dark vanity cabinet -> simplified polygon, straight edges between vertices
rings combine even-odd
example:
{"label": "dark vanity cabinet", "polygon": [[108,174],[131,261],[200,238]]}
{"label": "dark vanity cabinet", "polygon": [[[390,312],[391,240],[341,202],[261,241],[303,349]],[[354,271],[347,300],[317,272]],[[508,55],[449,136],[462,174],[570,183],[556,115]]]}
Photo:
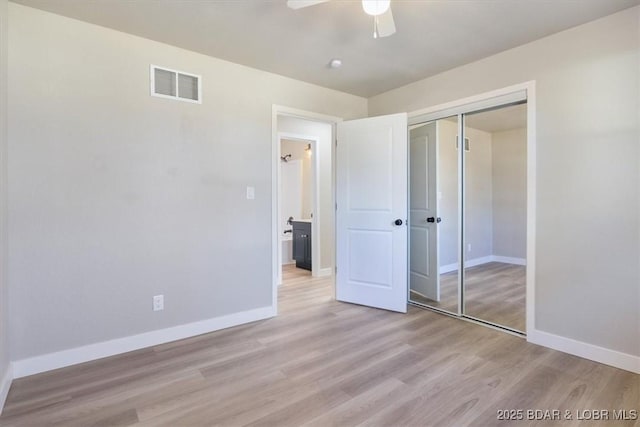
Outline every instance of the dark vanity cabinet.
{"label": "dark vanity cabinet", "polygon": [[312,250],[311,222],[299,221],[292,221],[293,235],[293,258],[296,262],[296,267],[312,271]]}

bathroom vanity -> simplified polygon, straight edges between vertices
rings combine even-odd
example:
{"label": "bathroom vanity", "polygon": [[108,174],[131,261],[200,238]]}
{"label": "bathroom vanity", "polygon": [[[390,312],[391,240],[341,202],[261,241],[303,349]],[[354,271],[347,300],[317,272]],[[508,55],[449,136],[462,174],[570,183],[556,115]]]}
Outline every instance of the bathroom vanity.
{"label": "bathroom vanity", "polygon": [[311,220],[295,220],[291,221],[293,238],[293,258],[296,263],[296,267],[312,271],[312,245],[311,224]]}

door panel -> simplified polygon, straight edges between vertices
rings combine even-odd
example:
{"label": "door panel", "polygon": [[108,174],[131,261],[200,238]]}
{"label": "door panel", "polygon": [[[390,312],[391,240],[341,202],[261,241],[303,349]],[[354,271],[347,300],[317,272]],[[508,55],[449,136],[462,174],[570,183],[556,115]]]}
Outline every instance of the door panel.
{"label": "door panel", "polygon": [[347,138],[353,138],[345,142],[344,150],[347,151],[347,158],[349,162],[349,168],[347,172],[347,179],[345,183],[347,187],[348,207],[351,212],[383,212],[390,213],[393,208],[392,192],[393,188],[393,166],[392,162],[393,138],[392,129],[382,124],[362,131],[347,130]]}
{"label": "door panel", "polygon": [[410,226],[409,237],[410,263],[409,267],[410,301],[457,314],[459,305],[457,252],[458,232],[458,158],[456,148],[457,116],[414,125],[409,130],[409,143],[410,185],[409,192]]}
{"label": "door panel", "polygon": [[418,227],[410,226],[410,240],[411,244],[410,259],[410,290],[426,298],[436,301],[440,300],[439,284],[437,279],[432,272],[434,267],[430,261],[430,243],[429,229],[424,227]]}
{"label": "door panel", "polygon": [[[411,129],[409,141],[410,150],[409,154],[410,162],[410,250],[411,254],[410,271],[410,290],[418,295],[436,302],[440,301],[440,292],[438,254],[438,245],[437,172],[437,148],[436,123],[432,122]],[[431,218],[435,222],[428,222]]]}
{"label": "door panel", "polygon": [[[336,193],[337,207],[336,217],[337,249],[336,299],[343,301],[406,313],[407,294],[407,118],[405,113],[339,123],[336,157],[337,189]],[[402,224],[396,225],[396,220],[400,220]]]}
{"label": "door panel", "polygon": [[[350,266],[348,280],[353,283],[367,284],[389,288],[391,288],[393,283],[393,267],[391,262],[385,262],[373,264],[370,259],[392,260],[392,252],[393,240],[392,231],[366,230],[349,230],[349,256]],[[367,253],[367,257],[360,256]]]}

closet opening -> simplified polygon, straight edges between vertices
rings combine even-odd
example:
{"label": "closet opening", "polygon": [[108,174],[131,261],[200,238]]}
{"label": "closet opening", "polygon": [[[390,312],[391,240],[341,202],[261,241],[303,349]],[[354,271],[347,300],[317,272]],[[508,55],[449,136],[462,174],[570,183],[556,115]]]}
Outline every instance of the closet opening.
{"label": "closet opening", "polygon": [[496,99],[460,107],[455,111],[445,111],[414,117],[409,124],[409,300],[411,304],[496,327],[518,335],[526,335],[527,315],[528,193],[528,113],[525,91],[502,102]]}

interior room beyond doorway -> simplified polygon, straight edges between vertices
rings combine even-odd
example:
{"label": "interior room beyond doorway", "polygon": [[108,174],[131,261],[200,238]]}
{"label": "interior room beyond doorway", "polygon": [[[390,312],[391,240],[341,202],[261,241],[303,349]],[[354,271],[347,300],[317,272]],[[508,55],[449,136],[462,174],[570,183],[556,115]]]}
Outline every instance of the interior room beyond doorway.
{"label": "interior room beyond doorway", "polygon": [[282,283],[283,267],[301,270],[295,274],[304,274],[316,276],[331,276],[334,266],[334,230],[332,149],[333,127],[331,123],[319,121],[283,114],[277,114],[277,160],[278,182],[277,197],[278,201],[277,228],[278,233],[277,242],[278,260],[277,267],[278,283]]}

